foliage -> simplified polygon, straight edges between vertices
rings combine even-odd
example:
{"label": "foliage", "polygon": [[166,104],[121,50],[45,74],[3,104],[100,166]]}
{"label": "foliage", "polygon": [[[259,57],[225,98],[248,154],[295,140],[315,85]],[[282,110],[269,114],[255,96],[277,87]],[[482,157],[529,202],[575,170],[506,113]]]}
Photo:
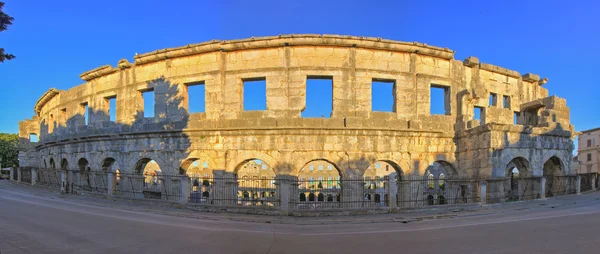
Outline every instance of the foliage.
{"label": "foliage", "polygon": [[17,134],[0,133],[0,153],[1,163],[2,167],[14,167],[18,166],[18,155],[17,146],[19,138]]}
{"label": "foliage", "polygon": [[[0,2],[0,32],[1,32],[7,29],[9,25],[11,25],[14,18],[8,15],[2,11],[2,10],[4,6],[4,2]],[[10,60],[14,58],[15,58],[15,56],[11,54],[7,54],[4,52],[4,48],[0,48],[0,63],[4,62],[6,60]]]}

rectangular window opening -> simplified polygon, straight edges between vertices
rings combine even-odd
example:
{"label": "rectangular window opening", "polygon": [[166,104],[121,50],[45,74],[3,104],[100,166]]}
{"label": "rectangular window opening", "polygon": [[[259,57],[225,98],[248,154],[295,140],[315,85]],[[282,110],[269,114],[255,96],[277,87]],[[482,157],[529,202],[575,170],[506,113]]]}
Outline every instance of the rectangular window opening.
{"label": "rectangular window opening", "polygon": [[116,96],[111,96],[113,97],[109,97],[105,98],[107,104],[107,108],[109,119],[109,121],[114,122],[116,122],[117,116],[117,103]]}
{"label": "rectangular window opening", "polygon": [[301,113],[301,117],[306,118],[317,118],[321,117],[326,118],[330,118],[333,110],[333,77],[329,76],[307,76],[306,85],[306,100],[305,109]]}
{"label": "rectangular window opening", "polygon": [[490,93],[489,102],[489,106],[496,106],[497,104],[497,94],[493,93]]}
{"label": "rectangular window opening", "polygon": [[61,119],[60,119],[62,124],[66,125],[67,121],[67,110],[68,109],[64,108],[60,110],[60,115]]}
{"label": "rectangular window opening", "polygon": [[389,80],[373,79],[372,84],[372,92],[371,97],[372,107],[372,111],[389,112],[395,112],[395,81]]}
{"label": "rectangular window opening", "polygon": [[511,105],[511,97],[509,96],[503,96],[503,108],[509,108],[511,107],[510,103]]}
{"label": "rectangular window opening", "polygon": [[444,86],[435,85],[431,85],[430,90],[430,115],[450,115],[450,103],[449,88]]}
{"label": "rectangular window opening", "polygon": [[37,142],[39,141],[38,136],[37,134],[33,133],[31,135],[30,133],[29,140],[31,142]]}
{"label": "rectangular window opening", "polygon": [[143,105],[144,105],[143,109],[143,113],[145,118],[150,118],[154,117],[155,109],[155,94],[153,89],[149,90],[141,91],[143,100]]}
{"label": "rectangular window opening", "polygon": [[244,79],[243,82],[243,108],[245,111],[262,110],[267,110],[266,103],[266,78],[262,78],[258,78]]}
{"label": "rectangular window opening", "polygon": [[475,106],[474,109],[474,120],[479,120],[480,122],[482,121],[481,117],[482,111],[483,113],[483,109],[484,108],[480,107]]}
{"label": "rectangular window opening", "polygon": [[520,113],[518,112],[514,112],[513,119],[513,124],[516,125],[518,124],[518,118],[520,117]]}
{"label": "rectangular window opening", "polygon": [[591,147],[592,145],[592,140],[590,139],[588,140],[587,141],[587,147]]}
{"label": "rectangular window opening", "polygon": [[89,123],[89,109],[87,101],[86,103],[84,103],[80,104],[80,109],[82,116],[83,114],[84,120],[84,125],[88,125]]}
{"label": "rectangular window opening", "polygon": [[589,153],[587,155],[587,161],[591,161],[592,159],[592,155],[593,154]]}
{"label": "rectangular window opening", "polygon": [[198,82],[194,83],[186,84],[187,92],[188,109],[188,113],[198,113],[205,112],[205,104],[206,106],[205,97],[205,86],[204,82]]}

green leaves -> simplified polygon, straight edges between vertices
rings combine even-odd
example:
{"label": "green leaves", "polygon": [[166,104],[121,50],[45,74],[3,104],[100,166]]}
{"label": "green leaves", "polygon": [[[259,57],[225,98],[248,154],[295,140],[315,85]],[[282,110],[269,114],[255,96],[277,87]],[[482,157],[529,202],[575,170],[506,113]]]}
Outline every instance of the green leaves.
{"label": "green leaves", "polygon": [[14,167],[18,166],[18,153],[17,146],[19,138],[17,134],[0,133],[0,151],[1,165],[3,168],[8,167]]}
{"label": "green leaves", "polygon": [[[1,10],[4,6],[4,2],[0,2],[0,32],[1,32],[7,29],[9,25],[12,25],[12,20],[13,22],[14,18],[8,15]],[[0,48],[0,63],[4,62],[6,60],[10,60],[14,58],[15,58],[15,56],[11,54],[7,54],[4,52],[4,48]]]}

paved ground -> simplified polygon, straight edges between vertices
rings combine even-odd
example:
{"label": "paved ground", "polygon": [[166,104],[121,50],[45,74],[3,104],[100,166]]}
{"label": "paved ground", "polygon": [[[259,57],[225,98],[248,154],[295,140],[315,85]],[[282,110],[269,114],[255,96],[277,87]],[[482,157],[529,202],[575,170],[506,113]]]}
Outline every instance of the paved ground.
{"label": "paved ground", "polygon": [[274,217],[232,214],[201,213],[187,210],[164,207],[152,209],[147,205],[101,199],[91,199],[78,196],[62,195],[49,191],[27,187],[0,180],[0,253],[244,253],[497,253],[600,253],[600,192],[531,202],[526,202],[486,207],[457,212],[447,211],[414,212],[406,214],[313,218]]}

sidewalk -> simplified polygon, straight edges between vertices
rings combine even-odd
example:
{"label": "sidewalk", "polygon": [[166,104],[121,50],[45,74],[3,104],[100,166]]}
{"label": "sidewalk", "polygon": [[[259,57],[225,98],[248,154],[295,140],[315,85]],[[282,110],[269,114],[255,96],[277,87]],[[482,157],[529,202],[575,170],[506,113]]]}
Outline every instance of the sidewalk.
{"label": "sidewalk", "polygon": [[527,211],[532,212],[549,209],[574,208],[595,202],[600,204],[600,192],[591,192],[580,195],[561,196],[544,200],[537,200],[485,205],[476,205],[465,207],[450,207],[441,209],[419,210],[409,210],[398,213],[390,214],[342,216],[305,217],[256,215],[248,214],[203,212],[195,211],[177,204],[157,203],[150,204],[144,201],[117,199],[109,199],[92,196],[72,195],[64,194],[40,187],[34,187],[2,180],[0,184],[0,191],[4,191],[32,195],[52,199],[58,199],[69,202],[94,206],[172,216],[183,217],[214,221],[231,221],[255,223],[289,224],[302,225],[354,224],[369,223],[408,223],[418,221],[437,219],[445,219],[502,214]]}

